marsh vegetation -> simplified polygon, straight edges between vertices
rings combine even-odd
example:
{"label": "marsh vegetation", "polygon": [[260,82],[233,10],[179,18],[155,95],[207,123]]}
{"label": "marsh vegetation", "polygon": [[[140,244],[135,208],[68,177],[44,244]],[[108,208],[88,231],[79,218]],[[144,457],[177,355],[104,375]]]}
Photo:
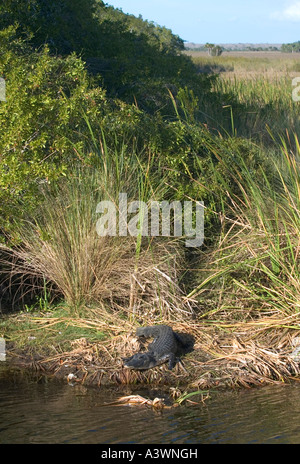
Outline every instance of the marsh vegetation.
{"label": "marsh vegetation", "polygon": [[[2,318],[0,322],[0,334],[18,349],[52,353],[53,369],[58,369],[61,356],[69,347],[70,338],[98,342],[112,364],[120,354],[129,354],[135,342],[130,333],[137,326],[164,322],[195,335],[195,351],[186,359],[193,369],[192,383],[200,388],[219,382],[220,371],[235,384],[249,384],[280,380],[299,374],[299,366],[289,358],[299,332],[300,289],[299,248],[300,227],[299,104],[292,97],[292,78],[300,72],[299,63],[293,55],[248,52],[242,56],[232,53],[213,58],[183,51],[183,42],[166,29],[122,13],[98,1],[86,0],[84,4],[89,13],[83,23],[78,15],[79,1],[52,2],[53,8],[41,0],[32,0],[26,4],[13,0],[6,11],[0,6],[1,43],[0,74],[6,78],[7,101],[0,105],[1,265]],[[200,249],[186,249],[183,240],[166,237],[99,237],[96,233],[96,205],[101,199],[115,201],[123,190],[134,200],[151,201],[173,200],[205,201],[205,243]],[[63,34],[58,18],[69,23]],[[202,374],[206,360],[212,368]],[[74,26],[85,33],[74,35]],[[6,315],[12,308],[18,314]],[[98,327],[100,340],[94,339]]]}

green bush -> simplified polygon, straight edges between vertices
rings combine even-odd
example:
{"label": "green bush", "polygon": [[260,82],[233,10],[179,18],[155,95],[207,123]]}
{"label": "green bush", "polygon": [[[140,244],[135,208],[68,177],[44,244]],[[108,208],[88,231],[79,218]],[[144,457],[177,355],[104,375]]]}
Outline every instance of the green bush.
{"label": "green bush", "polygon": [[137,102],[140,108],[152,112],[162,109],[165,104],[165,86],[174,86],[179,87],[191,83],[197,86],[199,81],[202,87],[201,92],[205,92],[203,85],[207,78],[197,75],[196,68],[189,57],[181,53],[183,49],[183,41],[169,30],[138,18],[133,17],[106,5],[100,0],[54,0],[50,2],[43,0],[5,0],[0,7],[0,26],[8,27],[14,24],[18,38],[27,37],[31,45],[38,48],[47,44],[52,55],[68,56],[74,52],[84,60],[90,73],[95,74],[108,91],[110,96],[121,98],[131,104]]}
{"label": "green bush", "polygon": [[[95,147],[90,138],[89,124],[97,128],[98,133],[105,131],[108,143],[115,143],[116,133],[120,139],[130,139],[130,133],[135,135],[141,112],[135,106],[108,99],[104,90],[94,84],[93,79],[89,76],[81,59],[72,54],[64,58],[51,56],[47,45],[38,51],[33,51],[26,41],[17,38],[14,27],[0,31],[0,45],[2,52],[0,64],[0,75],[4,77],[6,82],[6,102],[0,102],[0,124],[2,129],[0,135],[0,199],[1,229],[8,229],[12,217],[21,216],[34,208],[37,200],[40,183],[47,182],[51,183],[63,175],[67,177],[69,168],[77,159],[78,163],[96,164],[99,153],[95,153]],[[82,158],[82,147],[86,157]]]}

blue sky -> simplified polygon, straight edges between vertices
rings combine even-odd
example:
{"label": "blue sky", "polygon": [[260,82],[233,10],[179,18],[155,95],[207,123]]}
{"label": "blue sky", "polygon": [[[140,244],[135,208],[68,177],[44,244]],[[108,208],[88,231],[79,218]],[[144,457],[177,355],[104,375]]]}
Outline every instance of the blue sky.
{"label": "blue sky", "polygon": [[106,2],[117,8],[121,8],[124,13],[130,13],[137,16],[141,14],[144,18],[169,28],[183,39],[190,42],[201,43],[211,42],[216,43],[286,43],[300,40],[300,0],[164,0],[111,0]]}

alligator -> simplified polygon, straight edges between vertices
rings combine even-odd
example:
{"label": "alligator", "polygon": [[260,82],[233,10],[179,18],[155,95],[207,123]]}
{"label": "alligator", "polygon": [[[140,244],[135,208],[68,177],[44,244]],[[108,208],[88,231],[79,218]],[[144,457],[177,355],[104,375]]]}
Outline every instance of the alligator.
{"label": "alligator", "polygon": [[168,361],[168,367],[170,370],[176,365],[176,354],[185,350],[190,350],[192,344],[183,338],[185,334],[179,334],[174,332],[172,328],[166,325],[158,325],[156,326],[138,327],[135,334],[139,337],[154,338],[153,342],[148,347],[148,351],[144,352],[139,352],[128,358],[123,358],[124,366],[131,369],[143,370],[155,367]]}

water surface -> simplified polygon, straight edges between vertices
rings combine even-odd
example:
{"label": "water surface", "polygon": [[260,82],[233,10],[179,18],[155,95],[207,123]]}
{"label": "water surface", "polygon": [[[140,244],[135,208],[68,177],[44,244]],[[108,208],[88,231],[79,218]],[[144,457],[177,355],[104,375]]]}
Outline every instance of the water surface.
{"label": "water surface", "polygon": [[[197,406],[186,405],[159,413],[141,406],[104,406],[102,405],[125,393],[80,386],[74,386],[41,377],[33,377],[18,371],[5,369],[3,362],[0,366],[0,444],[39,443],[117,444],[191,444],[272,443],[293,444],[300,443],[300,384],[273,386],[246,390],[219,392],[212,392],[209,400]],[[139,392],[145,395],[155,395],[155,392]]]}

